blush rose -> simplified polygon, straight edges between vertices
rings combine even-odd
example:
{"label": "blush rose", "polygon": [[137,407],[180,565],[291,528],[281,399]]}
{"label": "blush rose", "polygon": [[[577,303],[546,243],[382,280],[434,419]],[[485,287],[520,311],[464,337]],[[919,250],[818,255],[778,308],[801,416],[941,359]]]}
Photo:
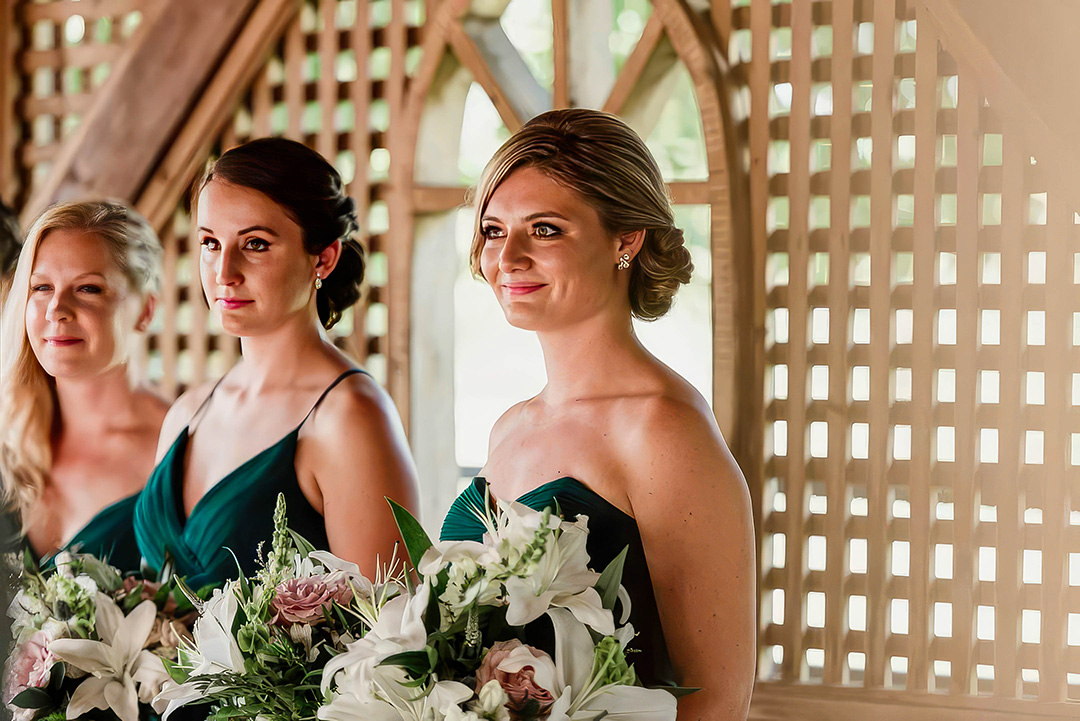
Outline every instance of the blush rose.
{"label": "blush rose", "polygon": [[278,586],[272,604],[275,611],[273,623],[286,626],[298,623],[313,625],[323,619],[323,609],[334,603],[342,605],[348,604],[353,599],[353,592],[344,579],[329,580],[324,576],[313,576],[308,578],[289,579]]}
{"label": "blush rose", "polygon": [[496,642],[488,652],[476,675],[477,694],[491,680],[498,681],[509,700],[507,706],[513,720],[543,715],[556,700],[546,686],[553,685],[554,664],[547,653],[515,640]]}

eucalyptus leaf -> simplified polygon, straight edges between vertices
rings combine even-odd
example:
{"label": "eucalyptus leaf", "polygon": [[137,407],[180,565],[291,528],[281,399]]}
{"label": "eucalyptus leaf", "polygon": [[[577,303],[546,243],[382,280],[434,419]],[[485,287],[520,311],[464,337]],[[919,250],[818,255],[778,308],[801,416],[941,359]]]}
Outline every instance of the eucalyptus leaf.
{"label": "eucalyptus leaf", "polygon": [[11,698],[10,705],[20,708],[37,710],[49,708],[55,705],[53,698],[44,690],[40,688],[28,688]]}

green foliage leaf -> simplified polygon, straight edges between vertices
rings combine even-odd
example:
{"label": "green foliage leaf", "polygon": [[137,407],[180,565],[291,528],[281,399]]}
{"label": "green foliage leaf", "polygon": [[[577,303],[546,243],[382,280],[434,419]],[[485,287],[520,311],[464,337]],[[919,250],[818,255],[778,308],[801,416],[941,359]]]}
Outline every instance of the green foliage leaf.
{"label": "green foliage leaf", "polygon": [[310,553],[316,550],[314,546],[306,539],[301,535],[291,529],[288,529],[293,544],[302,558],[306,558]]}
{"label": "green foliage leaf", "polygon": [[60,691],[66,678],[66,664],[62,663],[55,663],[51,669],[50,674],[50,680],[47,688],[51,691],[56,692]]}
{"label": "green foliage leaf", "polygon": [[165,658],[162,658],[162,662],[169,677],[178,684],[184,684],[188,679],[188,675],[186,671],[176,663]]}
{"label": "green foliage leaf", "polygon": [[10,701],[10,705],[20,708],[27,709],[44,709],[52,707],[55,703],[51,695],[41,688],[28,688],[18,694]]}
{"label": "green foliage leaf", "polygon": [[379,665],[394,665],[402,668],[414,678],[420,678],[430,674],[438,660],[438,656],[434,649],[429,646],[425,650],[404,652],[392,655],[383,660]]}
{"label": "green foliage leaf", "polygon": [[392,509],[395,519],[409,555],[411,562],[415,568],[424,554],[433,544],[421,525],[409,511],[388,497],[386,499]]}
{"label": "green foliage leaf", "polygon": [[603,572],[595,587],[601,597],[604,609],[613,611],[618,597],[618,592],[621,582],[628,550],[628,545],[610,562]]}

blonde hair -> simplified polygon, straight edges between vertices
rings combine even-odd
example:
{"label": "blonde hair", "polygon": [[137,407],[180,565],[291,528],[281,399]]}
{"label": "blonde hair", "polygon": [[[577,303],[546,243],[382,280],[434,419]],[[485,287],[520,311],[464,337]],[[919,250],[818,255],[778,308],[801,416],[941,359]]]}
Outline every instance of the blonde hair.
{"label": "blonde hair", "polygon": [[645,229],[645,237],[641,249],[631,263],[629,297],[632,315],[643,320],[655,320],[670,310],[676,290],[689,281],[694,266],[680,229],[675,227],[669,192],[654,158],[640,137],[613,114],[577,108],[548,111],[528,121],[498,149],[484,170],[471,199],[476,209],[470,264],[473,273],[482,278],[480,259],[484,244],[480,221],[493,194],[500,184],[517,169],[532,167],[578,193],[595,208],[605,229],[613,235]]}
{"label": "blonde hair", "polygon": [[29,344],[25,317],[30,291],[30,276],[40,244],[49,233],[58,230],[79,230],[101,238],[135,291],[143,295],[156,292],[160,287],[163,250],[156,234],[145,218],[122,203],[111,201],[85,201],[55,204],[40,215],[30,228],[20,254],[0,324],[0,490],[5,504],[24,513],[40,499],[52,461],[52,439],[56,414],[55,382],[39,363]]}

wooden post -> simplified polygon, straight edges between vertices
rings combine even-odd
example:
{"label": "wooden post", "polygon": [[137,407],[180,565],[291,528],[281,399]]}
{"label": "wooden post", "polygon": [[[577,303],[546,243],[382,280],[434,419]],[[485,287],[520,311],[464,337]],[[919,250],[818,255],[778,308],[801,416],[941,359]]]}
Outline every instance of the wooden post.
{"label": "wooden post", "polygon": [[[825,684],[837,684],[843,682],[845,609],[847,596],[844,580],[847,539],[845,532],[848,516],[846,479],[848,463],[849,329],[850,209],[851,123],[852,107],[850,102],[834,102],[830,121],[831,141],[829,177],[830,205],[828,298],[830,323],[830,340],[828,352],[829,382],[827,417],[829,432],[827,476],[825,480],[827,500],[826,536],[827,542]],[[833,4],[833,47],[831,62],[833,98],[852,97],[853,29],[853,0],[836,0]]]}
{"label": "wooden post", "polygon": [[893,223],[892,190],[892,128],[895,25],[895,0],[878,0],[873,7],[874,41],[873,49],[871,121],[872,161],[870,184],[871,209],[870,230],[870,265],[873,282],[870,287],[870,363],[868,519],[867,657],[866,687],[879,687],[885,684],[885,669],[889,661],[886,655],[886,638],[889,634],[890,602],[886,581],[889,557],[888,504],[890,365],[892,315],[891,302],[891,247]]}
{"label": "wooden post", "polygon": [[17,26],[15,20],[15,8],[16,0],[0,0],[0,198],[10,205],[13,201],[17,178],[15,151],[15,141],[16,121],[14,104],[16,91],[15,57],[17,45]]}
{"label": "wooden post", "polygon": [[920,28],[916,49],[916,67],[913,277],[913,321],[911,384],[910,539],[911,549],[909,608],[911,612],[909,628],[910,654],[907,689],[926,692],[931,671],[929,610],[931,599],[929,576],[933,572],[932,513],[931,479],[935,462],[933,433],[935,370],[933,357],[935,317],[934,296],[937,249],[936,238],[937,113],[938,39],[931,27]]}

